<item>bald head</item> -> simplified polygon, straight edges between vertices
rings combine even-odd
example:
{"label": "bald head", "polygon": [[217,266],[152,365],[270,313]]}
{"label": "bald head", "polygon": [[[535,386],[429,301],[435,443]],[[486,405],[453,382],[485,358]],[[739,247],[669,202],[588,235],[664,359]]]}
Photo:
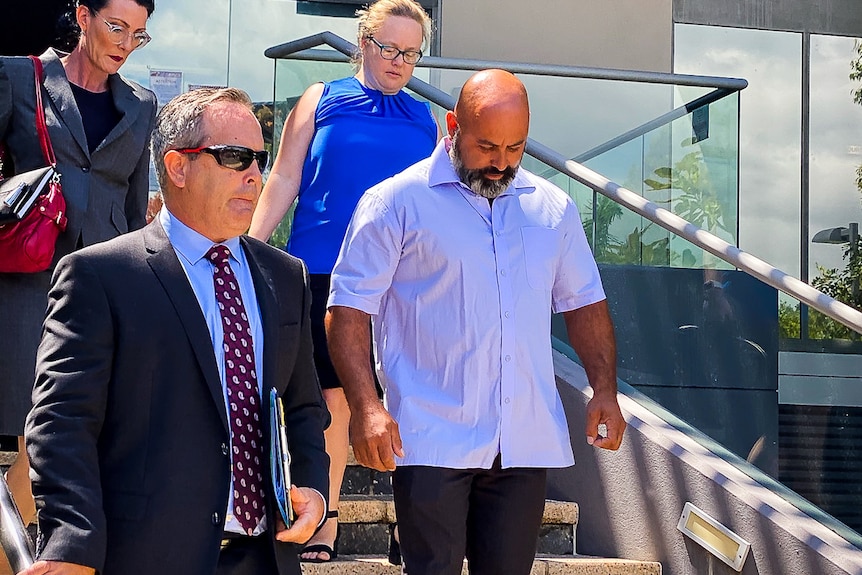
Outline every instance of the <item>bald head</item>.
{"label": "bald head", "polygon": [[481,121],[482,117],[491,113],[495,113],[510,116],[512,120],[519,119],[529,121],[529,104],[526,90],[523,84],[512,74],[506,71],[498,69],[491,69],[478,72],[468,79],[462,88],[455,110],[455,114],[460,125],[470,124],[474,121]]}
{"label": "bald head", "polygon": [[529,127],[529,105],[525,87],[514,75],[503,70],[491,69],[476,73],[464,84],[454,111],[448,113],[446,118],[448,132],[452,139],[450,154],[454,167],[461,180],[477,194],[492,199],[505,192],[515,175],[524,153]]}

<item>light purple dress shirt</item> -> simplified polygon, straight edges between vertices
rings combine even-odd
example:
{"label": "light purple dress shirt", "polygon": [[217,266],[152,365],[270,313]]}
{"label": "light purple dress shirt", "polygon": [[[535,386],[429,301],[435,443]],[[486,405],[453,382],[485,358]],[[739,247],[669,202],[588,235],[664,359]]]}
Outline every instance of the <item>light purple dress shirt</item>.
{"label": "light purple dress shirt", "polygon": [[503,467],[565,467],[574,463],[567,423],[555,383],[550,333],[552,312],[568,311],[606,299],[575,204],[561,189],[521,168],[509,188],[491,204],[461,183],[450,162],[447,137],[437,145],[432,156],[367,191],[355,210],[333,272],[329,306],[348,306],[372,315],[376,366],[389,410],[398,423],[405,453],[397,465],[423,465],[453,468],[490,468],[499,452]]}

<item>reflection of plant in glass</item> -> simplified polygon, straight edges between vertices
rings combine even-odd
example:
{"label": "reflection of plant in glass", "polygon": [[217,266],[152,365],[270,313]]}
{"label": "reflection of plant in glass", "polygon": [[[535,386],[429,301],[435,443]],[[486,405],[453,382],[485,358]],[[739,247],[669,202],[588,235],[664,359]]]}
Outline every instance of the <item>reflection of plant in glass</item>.
{"label": "reflection of plant in glass", "polygon": [[[713,233],[720,230],[730,233],[725,216],[725,211],[709,178],[702,151],[698,147],[686,154],[671,167],[659,167],[652,172],[656,177],[643,180],[646,192],[670,192],[670,197],[650,198],[653,202],[673,208],[674,213],[694,224]],[[654,224],[648,223],[643,228],[635,227],[623,240],[610,234],[610,225],[622,215],[622,209],[616,204],[604,197],[599,197],[596,203],[594,252],[598,261],[605,263],[652,265],[680,265],[684,267],[695,267],[697,261],[692,251],[686,248],[681,254],[670,249],[670,234],[651,241],[646,240],[647,233]],[[587,218],[584,223],[585,233],[592,239],[593,218]],[[680,143],[683,148],[696,146],[690,137]]]}
{"label": "reflection of plant in glass", "polygon": [[[818,276],[811,281],[811,285],[826,294],[854,308],[862,310],[862,297],[857,289],[857,293],[853,293],[853,283],[857,281],[857,287],[862,281],[862,240],[854,249],[848,243],[844,249],[843,259],[847,262],[843,268],[826,268],[817,264]],[[849,339],[853,334],[852,330],[833,320],[811,309],[809,316],[809,338],[814,339]],[[779,308],[780,337],[799,338],[798,306],[788,305]],[[855,58],[850,62],[851,70],[848,78],[852,81],[862,81],[862,42],[857,40],[854,44]],[[862,86],[851,92],[854,103],[862,105]],[[856,170],[856,186],[862,194],[862,164]]]}
{"label": "reflection of plant in glass", "polygon": [[[729,231],[726,225],[723,207],[710,180],[702,152],[698,147],[685,155],[672,167],[659,167],[653,171],[658,179],[647,178],[643,181],[650,189],[646,191],[662,191],[667,190],[679,192],[667,200],[656,200],[656,203],[670,203],[676,214],[701,228],[714,233],[718,230]],[[695,145],[691,138],[687,138],[680,143],[684,149]]]}
{"label": "reflection of plant in glass", "polygon": [[[598,261],[608,262],[608,255],[612,247],[620,241],[610,233],[611,224],[623,215],[623,207],[614,201],[602,195],[595,194],[595,209],[591,205],[586,213],[591,214],[582,221],[585,234],[592,245],[594,256]],[[592,234],[595,225],[595,238]]]}
{"label": "reflection of plant in glass", "polygon": [[291,233],[293,214],[295,207],[295,203],[288,211],[273,232],[268,241],[270,245],[280,248],[284,248]]}
{"label": "reflection of plant in glass", "polygon": [[779,319],[779,338],[784,339],[800,339],[800,319],[799,304],[794,305],[785,301],[780,301],[778,313]]}
{"label": "reflection of plant in glass", "polygon": [[637,263],[646,266],[657,266],[668,265],[672,257],[677,257],[671,253],[669,246],[670,239],[666,236],[650,242],[644,242],[643,237],[653,224],[649,223],[643,230],[636,228],[626,237],[625,241],[617,243],[609,247],[607,262],[616,264]]}
{"label": "reflection of plant in glass", "polygon": [[[809,309],[808,324],[808,337],[813,340],[836,339],[851,339],[851,330],[839,323],[813,309]],[[800,339],[800,308],[799,303],[793,304],[782,300],[779,304],[779,339]]]}
{"label": "reflection of plant in glass", "polygon": [[[847,261],[846,265],[841,269],[835,268],[828,269],[817,264],[819,275],[811,281],[812,286],[835,299],[862,311],[862,300],[858,288],[854,292],[853,285],[855,279],[857,287],[862,276],[862,241],[858,241],[855,251],[848,243],[844,250],[843,259]],[[826,316],[812,310],[809,317],[809,338],[814,339],[851,339],[855,336],[852,330]]]}
{"label": "reflection of plant in glass", "polygon": [[[862,43],[858,39],[854,43],[854,50],[856,54],[856,58],[851,61],[851,71],[848,78],[852,81],[862,81]],[[857,104],[862,105],[862,86],[852,91],[853,101]],[[862,164],[857,168],[856,175],[856,186],[862,193]]]}
{"label": "reflection of plant in glass", "polygon": [[834,268],[828,269],[817,264],[818,271],[820,275],[812,280],[813,287],[842,302],[862,311],[862,296],[857,288],[857,293],[853,293],[853,287],[854,279],[858,283],[862,277],[862,239],[857,244],[855,251],[848,243],[844,249],[843,258],[848,263],[841,269]]}

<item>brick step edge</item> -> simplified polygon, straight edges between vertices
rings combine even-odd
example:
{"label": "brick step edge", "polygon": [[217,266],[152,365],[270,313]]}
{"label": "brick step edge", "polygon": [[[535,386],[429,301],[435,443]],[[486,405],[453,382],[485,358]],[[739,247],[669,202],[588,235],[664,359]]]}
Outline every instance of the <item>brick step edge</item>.
{"label": "brick step edge", "polygon": [[[662,569],[660,563],[654,562],[603,558],[587,556],[561,557],[539,555],[535,560],[530,575],[661,575]],[[302,575],[401,575],[400,566],[390,565],[385,557],[357,555],[355,556],[341,556],[329,563],[302,563]],[[466,561],[461,575],[467,575]]]}
{"label": "brick step edge", "polygon": [[[383,523],[345,523],[339,525],[339,532],[337,542],[337,549],[341,554],[350,555],[367,555],[388,554],[390,542],[390,525]],[[559,556],[573,556],[576,550],[575,531],[573,525],[542,525],[536,544],[538,554],[549,554]]]}
{"label": "brick step edge", "polygon": [[[339,506],[339,523],[393,523],[397,521],[393,502],[391,496],[372,496],[348,495],[341,498]],[[546,500],[542,520],[542,524],[569,525],[577,525],[579,517],[579,508],[577,503],[551,500]]]}

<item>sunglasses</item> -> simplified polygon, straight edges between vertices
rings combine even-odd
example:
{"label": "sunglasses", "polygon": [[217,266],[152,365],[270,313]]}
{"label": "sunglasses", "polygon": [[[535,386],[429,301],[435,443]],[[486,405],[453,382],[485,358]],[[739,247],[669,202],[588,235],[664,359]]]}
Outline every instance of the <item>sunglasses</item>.
{"label": "sunglasses", "polygon": [[212,155],[216,160],[219,165],[237,171],[246,171],[251,165],[256,160],[261,173],[265,172],[268,162],[268,151],[255,151],[247,147],[228,145],[215,145],[206,147],[176,149],[175,151],[185,154],[191,154],[206,153]]}

